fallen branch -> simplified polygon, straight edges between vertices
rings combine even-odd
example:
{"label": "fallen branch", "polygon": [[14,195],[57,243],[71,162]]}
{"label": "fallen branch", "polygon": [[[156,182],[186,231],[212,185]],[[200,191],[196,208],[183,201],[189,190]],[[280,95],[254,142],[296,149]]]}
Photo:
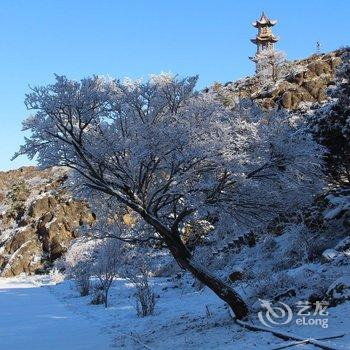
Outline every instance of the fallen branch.
{"label": "fallen branch", "polygon": [[299,341],[295,341],[285,344],[282,345],[274,348],[271,350],[278,350],[283,349],[294,346],[303,344],[307,344],[309,341],[309,339],[304,339],[306,340]]}
{"label": "fallen branch", "polygon": [[[271,349],[274,350],[278,350],[283,349],[297,345],[309,343],[309,340],[311,339],[306,339],[302,341],[299,341],[291,342],[288,344],[282,344],[281,346]],[[320,338],[315,338],[315,340],[325,340],[339,338],[343,337],[346,334],[339,334],[341,335],[328,336]]]}
{"label": "fallen branch", "polygon": [[343,334],[330,336],[328,336],[320,338],[315,338],[318,340],[323,340],[334,339],[344,337],[346,333]]}

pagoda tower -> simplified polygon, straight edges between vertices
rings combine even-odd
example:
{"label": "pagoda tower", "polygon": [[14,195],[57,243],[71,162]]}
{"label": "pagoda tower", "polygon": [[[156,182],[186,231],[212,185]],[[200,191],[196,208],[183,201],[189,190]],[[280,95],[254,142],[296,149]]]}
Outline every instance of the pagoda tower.
{"label": "pagoda tower", "polygon": [[[278,41],[278,37],[273,34],[271,29],[277,22],[277,20],[270,20],[263,11],[260,19],[252,23],[253,26],[258,29],[258,32],[256,38],[250,40],[257,46],[256,54],[266,50],[274,50],[274,44]],[[254,57],[248,57],[256,63],[256,55]]]}

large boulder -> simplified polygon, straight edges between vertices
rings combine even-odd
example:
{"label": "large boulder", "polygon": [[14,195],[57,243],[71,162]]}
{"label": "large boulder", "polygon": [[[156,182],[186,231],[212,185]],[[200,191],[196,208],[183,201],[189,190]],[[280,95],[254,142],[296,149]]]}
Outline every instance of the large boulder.
{"label": "large boulder", "polygon": [[10,277],[18,275],[22,273],[32,273],[42,266],[42,253],[40,241],[36,237],[27,241],[18,249],[12,254],[3,270],[1,274],[2,277]]}
{"label": "large boulder", "polygon": [[41,197],[33,201],[30,205],[28,211],[28,215],[31,217],[36,218],[36,219],[41,217],[49,211],[57,206],[57,200],[52,196],[44,193]]}

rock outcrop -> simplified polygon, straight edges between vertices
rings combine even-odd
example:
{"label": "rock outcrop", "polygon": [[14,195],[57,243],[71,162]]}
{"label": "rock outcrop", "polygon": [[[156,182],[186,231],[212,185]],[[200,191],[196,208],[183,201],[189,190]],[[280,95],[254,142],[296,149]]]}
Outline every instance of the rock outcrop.
{"label": "rock outcrop", "polygon": [[71,242],[77,235],[77,228],[82,225],[91,223],[94,219],[93,215],[85,202],[74,200],[70,194],[65,190],[64,185],[67,178],[67,170],[60,168],[54,168],[39,172],[35,167],[26,167],[17,170],[0,173],[0,275],[4,277],[14,276],[23,273],[39,273],[51,266],[54,261],[65,253]]}
{"label": "rock outcrop", "polygon": [[254,100],[264,108],[268,109],[276,107],[291,110],[299,109],[303,103],[321,103],[327,99],[326,91],[329,86],[334,84],[334,79],[337,67],[342,61],[341,56],[345,50],[338,50],[327,54],[313,55],[306,59],[289,62],[287,67],[283,68],[286,74],[275,83],[269,84],[260,81],[257,76],[248,77],[232,83],[228,83],[224,86],[219,84],[215,84],[212,89],[217,92],[227,105],[233,105],[238,99],[247,98]]}

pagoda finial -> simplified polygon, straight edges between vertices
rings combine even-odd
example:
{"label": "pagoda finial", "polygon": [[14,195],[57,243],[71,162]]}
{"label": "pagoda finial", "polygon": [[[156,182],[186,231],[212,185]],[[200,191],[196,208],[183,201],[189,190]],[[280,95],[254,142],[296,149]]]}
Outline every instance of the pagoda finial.
{"label": "pagoda finial", "polygon": [[277,20],[270,20],[264,11],[263,10],[260,19],[252,23],[253,26],[257,28],[259,28],[259,26],[263,26],[266,25],[270,27],[274,26],[277,22]]}

